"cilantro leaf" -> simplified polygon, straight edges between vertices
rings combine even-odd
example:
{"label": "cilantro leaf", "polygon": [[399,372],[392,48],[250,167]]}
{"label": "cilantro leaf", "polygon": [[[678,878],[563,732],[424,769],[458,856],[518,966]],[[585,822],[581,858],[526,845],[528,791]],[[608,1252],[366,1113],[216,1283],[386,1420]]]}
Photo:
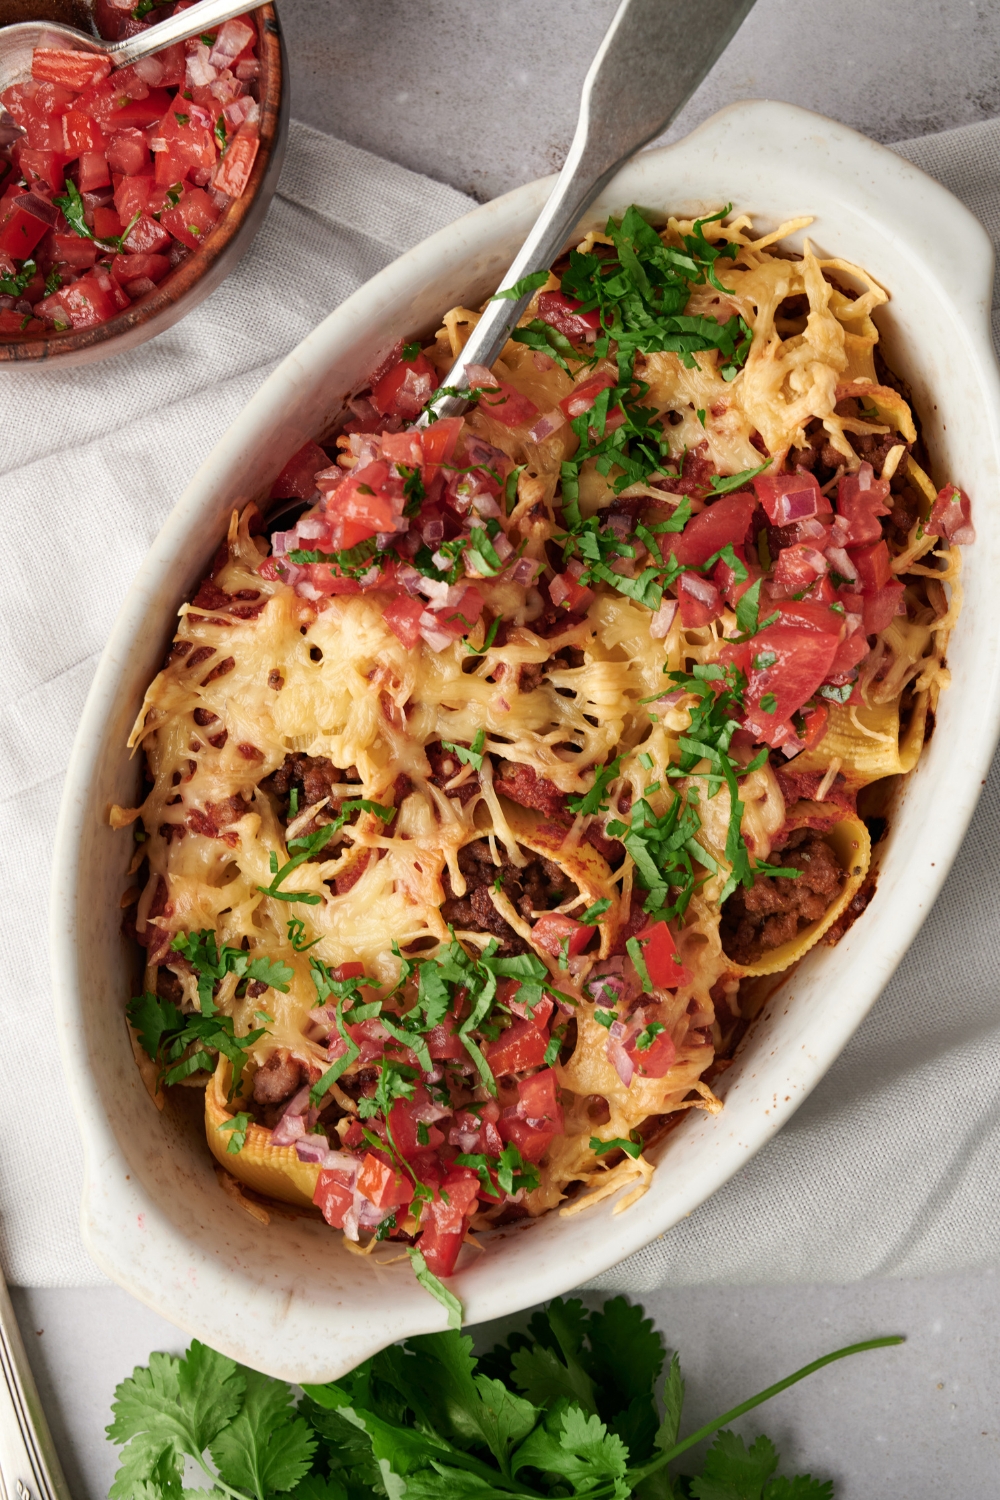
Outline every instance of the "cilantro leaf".
{"label": "cilantro leaf", "polygon": [[621,1150],[634,1159],[640,1155],[643,1149],[641,1142],[623,1138],[613,1138],[605,1140],[595,1137],[591,1137],[589,1142],[590,1148],[596,1155],[601,1156],[615,1150]]}
{"label": "cilantro leaf", "polygon": [[288,992],[289,984],[294,976],[294,970],[281,960],[271,960],[265,957],[260,957],[250,961],[245,969],[246,977],[265,984],[284,993]]}
{"label": "cilantro leaf", "polygon": [[568,1480],[578,1495],[596,1487],[601,1480],[611,1480],[613,1500],[628,1500],[630,1491],[625,1482],[629,1450],[616,1435],[612,1434],[596,1414],[588,1414],[577,1405],[564,1405],[555,1410],[541,1427],[535,1429],[513,1456],[512,1471],[515,1475],[522,1467],[529,1466]]}
{"label": "cilantro leaf", "polygon": [[764,1485],[777,1468],[778,1455],[770,1440],[761,1435],[748,1451],[741,1437],[724,1429],[718,1435],[705,1457],[703,1474],[691,1483],[691,1494],[695,1500],[761,1500]]}
{"label": "cilantro leaf", "polygon": [[649,1397],[664,1364],[665,1354],[662,1337],[640,1307],[629,1303],[624,1297],[618,1296],[605,1303],[602,1311],[592,1315],[588,1326],[593,1371],[599,1372],[601,1386],[613,1396],[618,1407],[625,1407],[634,1397]]}
{"label": "cilantro leaf", "polygon": [[240,1408],[246,1380],[233,1361],[195,1340],[182,1360],[160,1353],[151,1354],[149,1367],[139,1367],[117,1387],[112,1408],[114,1419],[105,1431],[113,1443],[126,1444],[119,1469],[109,1493],[110,1500],[130,1500],[135,1480],[180,1474],[183,1454],[202,1462],[202,1454]]}
{"label": "cilantro leaf", "polygon": [[218,1132],[231,1133],[227,1146],[227,1154],[238,1154],[244,1147],[249,1126],[252,1118],[249,1113],[240,1111],[230,1120],[222,1123],[217,1128]]}
{"label": "cilantro leaf", "polygon": [[442,1304],[448,1313],[449,1328],[461,1329],[463,1318],[463,1310],[460,1302],[427,1267],[424,1256],[416,1246],[410,1246],[407,1251],[417,1280],[429,1294]]}
{"label": "cilantro leaf", "polygon": [[138,1040],[149,1057],[155,1060],[158,1055],[164,1038],[167,1034],[177,1032],[183,1025],[182,1013],[171,1003],[150,992],[145,992],[141,995],[132,998],[127,1007],[127,1018],[138,1036]]}
{"label": "cilantro leaf", "polygon": [[276,1491],[288,1491],[307,1474],[318,1442],[305,1420],[294,1413],[291,1390],[287,1384],[250,1370],[242,1370],[246,1388],[243,1406],[238,1415],[219,1432],[210,1446],[210,1453],[224,1482],[264,1500]]}
{"label": "cilantro leaf", "polygon": [[713,475],[710,481],[711,488],[714,495],[721,496],[745,487],[752,479],[767,469],[773,460],[769,457],[765,462],[755,468],[745,470],[729,476]]}
{"label": "cilantro leaf", "polygon": [[569,796],[566,804],[575,815],[592,815],[608,810],[609,804],[603,801],[610,783],[618,777],[622,756],[618,756],[604,767],[595,768],[594,781],[589,791],[581,796]]}
{"label": "cilantro leaf", "polygon": [[462,764],[472,765],[476,771],[481,770],[485,744],[485,729],[479,729],[469,748],[445,740],[441,741],[443,748],[454,754]]}
{"label": "cilantro leaf", "polygon": [[490,300],[519,300],[530,295],[546,283],[549,277],[548,269],[528,274],[509,287],[498,291]]}
{"label": "cilantro leaf", "polygon": [[120,236],[111,236],[100,238],[94,235],[86,223],[84,205],[79,189],[72,179],[64,177],[65,196],[53,198],[54,204],[61,209],[69,225],[78,236],[88,238],[103,246],[113,249],[116,253],[121,253],[124,243],[141,216],[141,212],[137,211]]}

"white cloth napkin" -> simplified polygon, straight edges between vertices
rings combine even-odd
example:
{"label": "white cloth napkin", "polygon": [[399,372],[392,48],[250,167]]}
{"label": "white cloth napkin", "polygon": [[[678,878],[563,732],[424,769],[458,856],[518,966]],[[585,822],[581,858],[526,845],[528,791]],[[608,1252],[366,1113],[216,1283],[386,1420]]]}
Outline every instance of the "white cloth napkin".
{"label": "white cloth napkin", "polygon": [[[103,1279],[83,1250],[76,1223],[83,1165],[55,1051],[44,922],[50,855],[63,771],[94,667],[130,578],[191,473],[270,370],[330,309],[399,253],[474,206],[466,196],[294,122],[279,192],[251,252],[207,303],[149,345],[88,370],[0,372],[0,508],[6,540],[0,627],[4,690],[0,704],[0,867],[3,873],[0,1123],[0,1259],[9,1282],[33,1286],[98,1285]],[[994,893],[1000,884],[1000,774],[995,771],[955,869],[910,955],[841,1060],[777,1139],[690,1219],[601,1279],[600,1284],[638,1291],[665,1283],[845,1280],[973,1265],[994,1258],[1000,1247],[1000,988]],[[961,196],[1000,241],[1000,121],[907,143],[898,149]]]}

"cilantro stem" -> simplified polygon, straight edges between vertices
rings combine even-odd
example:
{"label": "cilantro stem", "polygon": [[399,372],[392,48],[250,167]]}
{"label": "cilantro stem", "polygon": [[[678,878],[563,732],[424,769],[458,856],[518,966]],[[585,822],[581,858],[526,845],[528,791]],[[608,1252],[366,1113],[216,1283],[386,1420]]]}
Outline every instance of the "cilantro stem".
{"label": "cilantro stem", "polygon": [[848,1346],[828,1354],[810,1363],[711,1421],[640,1469],[631,1471],[628,1478],[633,1487],[648,1475],[674,1460],[684,1452],[711,1436],[725,1425],[758,1406],[827,1365],[860,1352],[902,1344],[905,1340],[903,1336],[884,1336]]}
{"label": "cilantro stem", "polygon": [[211,1480],[215,1488],[221,1490],[233,1500],[252,1500],[245,1492],[234,1489],[225,1483],[217,1474],[212,1471],[200,1456],[192,1454],[203,1471]]}

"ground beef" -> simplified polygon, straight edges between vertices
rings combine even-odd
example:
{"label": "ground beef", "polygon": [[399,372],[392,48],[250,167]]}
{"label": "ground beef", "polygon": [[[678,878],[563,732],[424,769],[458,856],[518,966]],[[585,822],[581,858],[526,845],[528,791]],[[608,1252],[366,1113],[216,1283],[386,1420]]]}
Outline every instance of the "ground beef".
{"label": "ground beef", "polygon": [[[430,782],[444,791],[448,784],[462,769],[462,764],[454,753],[445,749],[440,742],[434,742],[424,747],[431,770]],[[446,796],[458,799],[462,806],[479,793],[480,787],[478,774],[474,772],[460,786],[446,790]]]}
{"label": "ground beef", "polygon": [[[267,600],[261,600],[260,590],[244,589],[233,595],[229,595],[210,579],[206,579],[201,584],[192,602],[192,608],[224,611],[226,615],[245,620],[255,619],[265,607]],[[230,620],[213,620],[209,623],[228,625]]]}
{"label": "ground beef", "polygon": [[723,948],[727,955],[741,965],[751,964],[767,952],[794,938],[801,928],[822,917],[842,886],[845,876],[829,846],[813,831],[803,829],[794,834],[781,854],[782,863],[803,871],[798,878],[758,876],[750,889],[739,887],[723,905],[720,932]]}
{"label": "ground beef", "polygon": [[495,761],[494,784],[496,790],[518,805],[542,812],[545,816],[556,818],[566,813],[566,796],[548,778],[540,777],[532,767],[507,760]]}
{"label": "ground beef", "polygon": [[576,896],[579,890],[556,863],[542,857],[534,857],[522,868],[513,865],[505,851],[498,846],[501,865],[495,865],[488,841],[484,839],[469,843],[458,852],[459,867],[466,880],[467,890],[464,897],[456,897],[446,871],[443,880],[446,899],[440,908],[444,919],[456,927],[493,934],[501,940],[500,952],[505,956],[529,951],[528,946],[498,912],[489,893],[499,878],[503,893],[525,919],[531,921],[531,912],[551,909]]}
{"label": "ground beef", "polygon": [[[203,809],[191,808],[186,815],[186,826],[192,831],[203,836],[213,838],[223,837],[223,830],[240,819],[247,810],[247,805],[239,794],[234,794],[218,803],[208,802]],[[235,838],[228,842],[235,843]]]}
{"label": "ground beef", "polygon": [[870,872],[861,886],[851,899],[825,935],[823,940],[825,944],[832,946],[836,944],[864,911],[875,895],[877,880],[876,872]]}
{"label": "ground beef", "polygon": [[711,489],[711,479],[718,472],[709,457],[707,441],[704,441],[685,453],[680,474],[676,476],[660,475],[651,481],[652,487],[671,494],[704,497]]}
{"label": "ground beef", "polygon": [[299,791],[299,811],[331,795],[332,787],[345,779],[344,773],[325,757],[314,757],[299,753],[289,753],[279,768],[259,784],[276,798],[284,818],[288,817],[290,792],[293,786]]}
{"label": "ground beef", "polygon": [[299,1089],[304,1081],[302,1064],[287,1049],[277,1048],[255,1075],[253,1085],[253,1096],[256,1103],[263,1105],[272,1105],[284,1101]]}
{"label": "ground beef", "polygon": [[[772,761],[772,768],[775,772],[786,806],[790,809],[799,800],[815,800],[818,791],[825,774],[821,771],[811,772],[796,772]],[[856,816],[856,791],[851,789],[843,775],[838,773],[825,795],[824,801],[836,805],[852,816]]]}

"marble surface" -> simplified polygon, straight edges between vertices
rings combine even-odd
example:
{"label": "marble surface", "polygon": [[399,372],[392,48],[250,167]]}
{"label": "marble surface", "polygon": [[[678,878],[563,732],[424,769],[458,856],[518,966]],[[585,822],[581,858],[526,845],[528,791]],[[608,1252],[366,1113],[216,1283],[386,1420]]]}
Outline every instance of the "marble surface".
{"label": "marble surface", "polygon": [[[579,87],[618,0],[474,0],[462,6],[434,0],[278,0],[291,58],[294,113],[309,123],[485,200],[559,167],[575,126]],[[759,0],[744,25],[665,138],[681,136],[720,107],[739,99],[778,98],[831,116],[885,143],[990,118],[1000,113],[1000,28],[995,0],[773,0]]]}
{"label": "marble surface", "polygon": [[[862,1500],[891,1493],[918,1500],[952,1494],[996,1495],[1000,1460],[1000,1356],[994,1336],[1000,1314],[1000,1275],[988,1272],[958,1277],[819,1287],[663,1290],[644,1299],[670,1345],[680,1348],[689,1389],[688,1422],[693,1426],[826,1350],[876,1333],[903,1332],[909,1341],[902,1349],[870,1354],[828,1370],[742,1421],[745,1434],[767,1429],[788,1461],[835,1479],[837,1500]],[[616,0],[473,0],[463,7],[432,0],[279,0],[293,71],[293,113],[309,123],[485,199],[557,168],[573,131],[578,88]],[[668,135],[675,138],[733,99],[779,97],[834,117],[886,142],[1000,115],[1000,24],[992,0],[762,0]],[[107,1494],[115,1459],[103,1436],[114,1385],[155,1348],[179,1351],[184,1342],[176,1330],[114,1288],[15,1290],[14,1299],[75,1500],[99,1500]]]}
{"label": "marble surface", "polygon": [[[1000,1470],[1000,1355],[995,1336],[1000,1276],[988,1275],[867,1283],[844,1287],[661,1290],[642,1299],[670,1348],[678,1348],[688,1389],[683,1431],[690,1431],[825,1352],[880,1334],[903,1333],[905,1346],[866,1353],[825,1369],[734,1424],[748,1443],[764,1430],[778,1446],[784,1473],[803,1471],[835,1482],[835,1500],[865,1500],[892,1495],[911,1500],[937,1500],[946,1495],[996,1497]],[[116,1450],[103,1438],[115,1386],[156,1348],[180,1354],[186,1342],[174,1328],[115,1288],[14,1290],[13,1298],[74,1500],[104,1500],[116,1466]],[[479,1348],[489,1348],[508,1328],[498,1323],[474,1330]]]}

